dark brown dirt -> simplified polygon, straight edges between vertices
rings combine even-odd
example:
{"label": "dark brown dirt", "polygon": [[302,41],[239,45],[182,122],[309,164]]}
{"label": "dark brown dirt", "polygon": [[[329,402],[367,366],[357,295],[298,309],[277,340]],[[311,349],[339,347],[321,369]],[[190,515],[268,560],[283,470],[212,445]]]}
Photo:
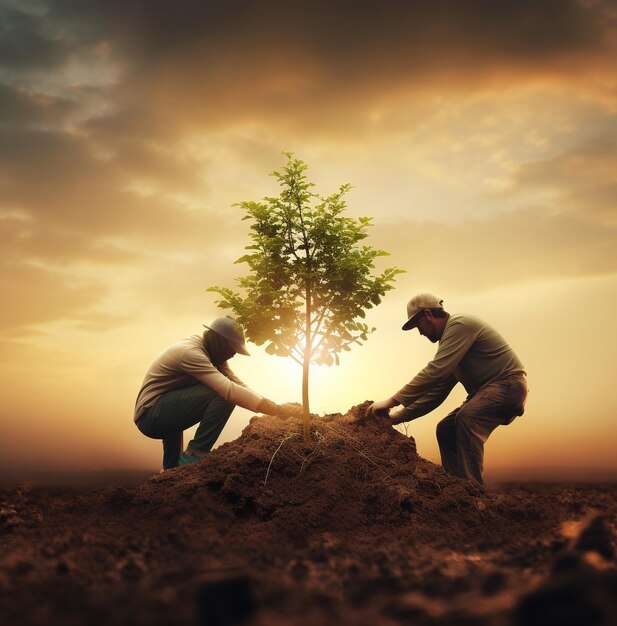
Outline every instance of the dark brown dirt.
{"label": "dark brown dirt", "polygon": [[485,492],[417,456],[414,442],[378,420],[362,420],[363,404],[347,413],[314,418],[310,444],[304,444],[299,423],[266,417],[254,417],[239,439],[218,448],[201,462],[156,475],[136,489],[21,488],[0,492],[0,613],[5,624],[95,625],[242,624],[269,625],[390,624],[514,626],[553,625],[609,626],[617,623],[616,527],[617,507],[614,485],[526,485]]}

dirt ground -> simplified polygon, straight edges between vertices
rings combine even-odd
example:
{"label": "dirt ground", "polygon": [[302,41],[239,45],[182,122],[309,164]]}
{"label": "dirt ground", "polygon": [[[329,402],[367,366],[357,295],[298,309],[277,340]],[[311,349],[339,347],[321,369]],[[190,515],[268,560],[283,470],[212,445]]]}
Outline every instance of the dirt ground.
{"label": "dirt ground", "polygon": [[468,482],[453,477],[417,455],[414,442],[378,419],[363,420],[364,404],[346,413],[314,418],[310,444],[304,444],[298,422],[255,416],[239,439],[218,448],[201,462],[156,475],[136,488],[87,488],[21,487],[0,492],[0,614],[5,624],[90,625],[345,625],[574,626],[617,625],[617,485],[514,485],[485,492]]}

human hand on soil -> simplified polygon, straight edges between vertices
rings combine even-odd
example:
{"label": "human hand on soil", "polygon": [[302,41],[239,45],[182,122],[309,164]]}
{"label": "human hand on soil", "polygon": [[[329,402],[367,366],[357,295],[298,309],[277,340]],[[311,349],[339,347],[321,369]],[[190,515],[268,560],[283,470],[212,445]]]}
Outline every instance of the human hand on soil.
{"label": "human hand on soil", "polygon": [[400,409],[394,412],[390,412],[388,417],[391,424],[396,425],[408,421],[405,417],[405,409]]}
{"label": "human hand on soil", "polygon": [[373,416],[380,417],[387,417],[389,413],[390,408],[394,408],[395,404],[391,398],[383,401],[375,402],[368,407],[365,414],[365,417]]}
{"label": "human hand on soil", "polygon": [[303,412],[302,405],[298,403],[294,402],[284,403],[277,405],[275,414],[280,417],[284,418],[293,417],[301,417]]}

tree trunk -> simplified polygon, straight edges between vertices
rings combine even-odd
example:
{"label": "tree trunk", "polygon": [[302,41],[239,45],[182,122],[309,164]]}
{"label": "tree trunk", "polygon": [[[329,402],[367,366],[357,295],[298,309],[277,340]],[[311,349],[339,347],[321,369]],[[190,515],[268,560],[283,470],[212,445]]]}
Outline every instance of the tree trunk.
{"label": "tree trunk", "polygon": [[309,399],[309,395],[308,391],[309,387],[309,372],[310,360],[305,356],[303,367],[302,393],[303,413],[303,428],[304,440],[307,444],[310,438],[310,422]]}
{"label": "tree trunk", "polygon": [[307,283],[305,289],[305,347],[303,365],[303,379],[302,390],[303,412],[303,430],[305,443],[308,443],[310,438],[310,422],[309,399],[309,369],[310,365],[312,344],[311,337],[311,322],[312,308],[310,284]]}

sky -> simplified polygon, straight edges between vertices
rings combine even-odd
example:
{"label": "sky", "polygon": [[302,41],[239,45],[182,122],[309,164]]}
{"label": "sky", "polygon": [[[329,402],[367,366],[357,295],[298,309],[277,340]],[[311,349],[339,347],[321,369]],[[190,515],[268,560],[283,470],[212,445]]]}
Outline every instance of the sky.
{"label": "sky", "polygon": [[[346,412],[353,404],[390,397],[431,359],[436,347],[414,332],[402,333],[406,301],[416,292],[430,291],[442,297],[447,311],[480,316],[504,335],[527,367],[530,392],[525,416],[496,431],[487,445],[486,472],[522,470],[617,471],[614,310],[617,306],[617,3],[610,0],[432,0],[326,1],[0,0],[0,214],[2,306],[0,310],[0,468],[83,469],[160,467],[160,443],[140,435],[132,421],[134,400],[148,365],[161,350],[222,314],[208,286],[234,286],[247,267],[234,263],[250,240],[238,203],[278,193],[275,179],[267,175],[285,162],[282,151],[290,151],[309,164],[308,176],[324,196],[351,182],[347,214],[375,218],[367,243],[391,253],[378,267],[397,266],[407,271],[366,320],[377,329],[365,345],[343,355],[339,368],[312,368],[311,409],[317,413]],[[235,356],[231,367],[255,391],[278,402],[300,400],[299,367],[250,345],[251,357]],[[406,426],[423,456],[438,463],[435,424],[465,398],[459,387],[438,410]],[[237,408],[219,441],[237,438],[252,414]]]}

